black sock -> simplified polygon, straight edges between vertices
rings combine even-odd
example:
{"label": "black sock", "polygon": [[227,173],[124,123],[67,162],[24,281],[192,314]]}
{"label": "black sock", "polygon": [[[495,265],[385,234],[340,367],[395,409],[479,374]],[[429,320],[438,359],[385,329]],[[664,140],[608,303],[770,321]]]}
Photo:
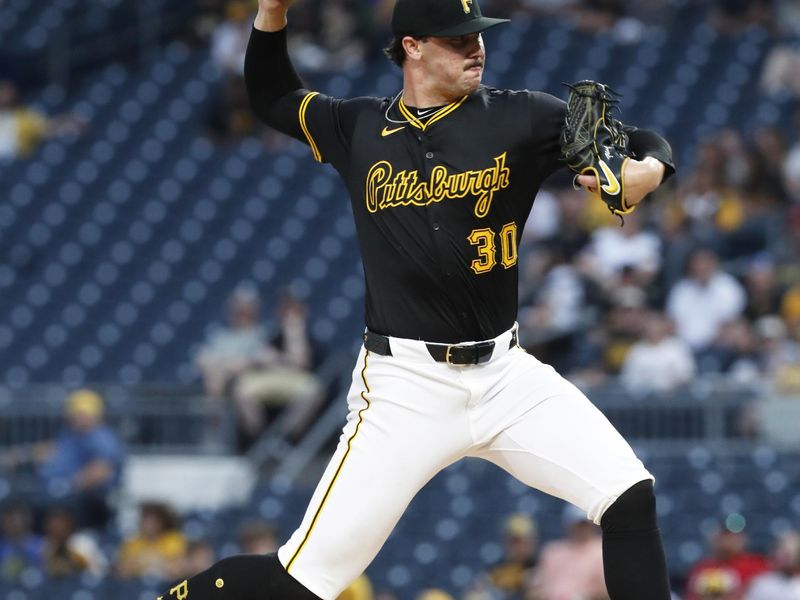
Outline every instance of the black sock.
{"label": "black sock", "polygon": [[287,573],[274,554],[269,555],[239,555],[224,559],[214,564],[211,568],[175,585],[159,597],[160,600],[320,600],[313,594]]}
{"label": "black sock", "polygon": [[648,480],[638,483],[621,495],[603,516],[601,523],[603,534],[603,557],[606,586],[611,600],[667,600],[671,598],[666,560],[656,520],[655,503],[652,482]]}

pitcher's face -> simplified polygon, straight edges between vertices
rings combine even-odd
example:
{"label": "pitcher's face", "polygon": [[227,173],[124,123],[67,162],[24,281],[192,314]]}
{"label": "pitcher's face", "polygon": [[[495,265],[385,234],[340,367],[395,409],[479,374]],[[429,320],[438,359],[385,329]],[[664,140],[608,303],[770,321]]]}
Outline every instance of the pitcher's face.
{"label": "pitcher's face", "polygon": [[455,99],[470,94],[476,90],[481,82],[485,60],[485,50],[481,34],[474,33],[453,37],[428,37],[420,42],[421,59],[426,69],[427,75],[437,82],[436,87],[442,91],[446,96]]}

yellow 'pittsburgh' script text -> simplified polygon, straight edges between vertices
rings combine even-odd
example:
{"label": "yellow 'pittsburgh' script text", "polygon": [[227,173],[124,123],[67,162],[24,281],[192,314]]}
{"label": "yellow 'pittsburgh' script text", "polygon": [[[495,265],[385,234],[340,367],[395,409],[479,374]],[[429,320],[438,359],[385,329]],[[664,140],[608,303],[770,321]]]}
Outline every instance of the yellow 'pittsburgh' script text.
{"label": "yellow 'pittsburgh' script text", "polygon": [[392,165],[386,161],[377,162],[369,169],[366,180],[366,204],[368,211],[372,213],[391,207],[412,205],[423,206],[446,199],[456,199],[470,195],[477,198],[474,213],[478,218],[488,215],[495,192],[509,186],[510,170],[506,165],[506,152],[494,158],[494,165],[485,169],[455,173],[448,173],[446,167],[438,165],[432,169],[429,181],[420,181],[419,172],[405,170],[394,173]]}

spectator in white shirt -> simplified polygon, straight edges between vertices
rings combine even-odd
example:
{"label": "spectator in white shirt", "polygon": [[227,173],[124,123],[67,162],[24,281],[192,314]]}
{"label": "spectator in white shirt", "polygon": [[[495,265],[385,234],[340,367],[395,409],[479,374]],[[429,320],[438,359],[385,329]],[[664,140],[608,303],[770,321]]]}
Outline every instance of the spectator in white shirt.
{"label": "spectator in white shirt", "polygon": [[277,336],[270,341],[261,322],[261,301],[256,289],[245,283],[235,289],[228,301],[229,325],[212,330],[206,341],[199,350],[195,361],[202,375],[206,390],[210,397],[220,400],[231,400],[236,410],[239,430],[239,443],[242,450],[246,449],[260,436],[267,424],[268,417],[287,407],[285,433],[296,439],[305,431],[324,397],[322,386],[313,372],[313,349],[307,326],[307,315],[304,305],[288,294],[281,298],[276,316]]}
{"label": "spectator in white shirt", "polygon": [[608,226],[597,229],[592,235],[587,252],[593,275],[603,282],[615,281],[626,267],[633,271],[636,283],[640,285],[648,283],[659,270],[661,259],[661,245],[659,237],[653,232],[643,230],[640,221],[643,217],[634,213],[626,217],[624,227]]}
{"label": "spectator in white shirt", "polygon": [[696,372],[695,361],[690,349],[684,341],[674,336],[672,324],[663,314],[653,311],[647,315],[644,326],[643,338],[632,346],[623,363],[621,375],[623,384],[633,392],[666,392],[688,383]]}
{"label": "spectator in white shirt", "polygon": [[795,531],[788,531],[781,536],[773,553],[774,570],[755,577],[752,581],[744,600],[800,600],[800,534]]}
{"label": "spectator in white shirt", "polygon": [[252,9],[246,2],[234,1],[225,6],[226,19],[216,27],[212,34],[211,43],[211,55],[212,61],[222,75],[226,77],[230,75],[243,76],[244,57],[251,29]]}
{"label": "spectator in white shirt", "polygon": [[677,282],[670,291],[667,300],[667,313],[675,322],[678,336],[686,342],[695,351],[706,348],[716,337],[722,325],[739,317],[744,310],[746,299],[744,289],[734,277],[719,268],[717,256],[712,250],[702,248],[695,251],[690,257],[687,272],[687,276]]}

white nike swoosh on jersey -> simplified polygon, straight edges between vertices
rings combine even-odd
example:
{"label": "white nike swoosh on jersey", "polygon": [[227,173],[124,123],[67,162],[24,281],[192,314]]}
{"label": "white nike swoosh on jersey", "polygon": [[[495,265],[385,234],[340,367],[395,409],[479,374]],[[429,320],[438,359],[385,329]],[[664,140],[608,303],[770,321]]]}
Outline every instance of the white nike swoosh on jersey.
{"label": "white nike swoosh on jersey", "polygon": [[439,109],[435,108],[431,108],[433,109],[419,110],[417,111],[418,115],[418,117],[424,117]]}

